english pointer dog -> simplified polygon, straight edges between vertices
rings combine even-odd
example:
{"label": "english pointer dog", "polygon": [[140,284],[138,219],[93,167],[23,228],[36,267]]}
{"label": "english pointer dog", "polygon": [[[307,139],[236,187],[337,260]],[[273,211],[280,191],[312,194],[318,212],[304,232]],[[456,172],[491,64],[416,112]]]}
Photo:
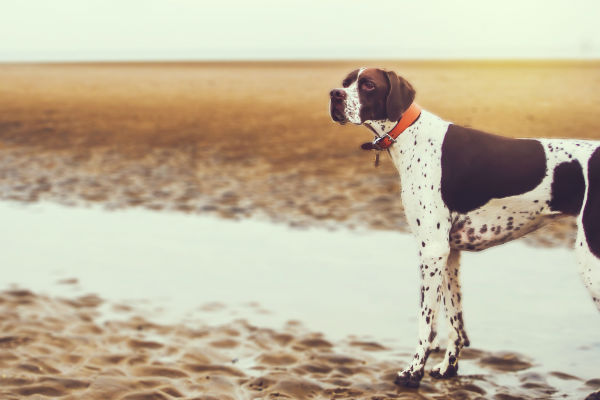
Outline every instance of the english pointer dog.
{"label": "english pointer dog", "polygon": [[443,361],[434,367],[430,374],[437,379],[456,375],[460,350],[469,343],[463,320],[459,279],[459,261],[461,251],[478,251],[516,239],[561,216],[570,215],[578,217],[575,250],[581,276],[596,306],[600,309],[600,142],[565,139],[516,139],[499,136],[453,124],[421,108],[414,102],[415,92],[411,84],[394,72],[371,68],[353,70],[343,81],[342,87],[330,91],[330,113],[332,119],[342,125],[349,123],[366,125],[375,135],[373,142],[363,144],[364,149],[381,151],[387,149],[400,175],[402,201],[410,229],[418,241],[421,279],[418,344],[411,364],[397,375],[396,384],[412,387],[418,386],[436,334],[436,318],[441,305],[444,309],[449,328],[449,341]]}

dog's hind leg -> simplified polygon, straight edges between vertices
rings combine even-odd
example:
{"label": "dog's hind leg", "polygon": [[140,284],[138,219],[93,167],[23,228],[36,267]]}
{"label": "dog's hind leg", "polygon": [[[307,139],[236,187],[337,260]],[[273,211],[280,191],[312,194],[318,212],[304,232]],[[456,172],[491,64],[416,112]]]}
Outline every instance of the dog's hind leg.
{"label": "dog's hind leg", "polygon": [[456,375],[458,368],[458,359],[461,349],[465,346],[469,346],[469,340],[466,333],[463,320],[461,291],[459,279],[460,255],[460,251],[456,250],[452,250],[449,255],[446,268],[444,269],[443,280],[443,303],[449,330],[447,347],[444,360],[433,368],[430,375],[435,378],[448,378]]}
{"label": "dog's hind leg", "polygon": [[589,160],[586,183],[587,187],[583,210],[578,219],[578,230],[575,248],[581,274],[583,281],[591,295],[596,306],[600,311],[600,147],[592,155]]}
{"label": "dog's hind leg", "polygon": [[585,241],[581,236],[582,236],[581,228],[576,243],[576,253],[579,266],[579,271],[583,281],[591,296],[593,301],[600,312],[600,259],[590,252]]}
{"label": "dog's hind leg", "polygon": [[[584,211],[583,220],[580,215],[578,222],[578,228],[577,239],[575,245],[575,250],[579,266],[579,270],[584,283],[588,290],[598,310],[600,311],[600,258],[593,252],[600,247],[600,243],[597,241],[600,236],[595,236],[590,233],[593,232],[592,226],[600,225],[600,220],[593,221],[584,223],[586,216]],[[586,400],[600,400],[600,390],[586,397]],[[596,240],[596,243],[589,241]],[[586,225],[588,229],[585,229]]]}

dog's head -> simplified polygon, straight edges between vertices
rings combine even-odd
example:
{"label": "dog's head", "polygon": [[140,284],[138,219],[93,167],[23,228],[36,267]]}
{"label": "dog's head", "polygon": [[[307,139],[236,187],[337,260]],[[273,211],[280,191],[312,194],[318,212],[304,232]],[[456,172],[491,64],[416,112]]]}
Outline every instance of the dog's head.
{"label": "dog's head", "polygon": [[342,83],[343,87],[331,90],[330,95],[330,115],[333,120],[341,124],[348,122],[356,124],[362,124],[366,121],[388,120],[394,122],[399,120],[404,112],[413,102],[415,95],[415,89],[403,78],[398,76],[392,71],[385,71],[381,69],[369,68],[362,68],[350,72]]}

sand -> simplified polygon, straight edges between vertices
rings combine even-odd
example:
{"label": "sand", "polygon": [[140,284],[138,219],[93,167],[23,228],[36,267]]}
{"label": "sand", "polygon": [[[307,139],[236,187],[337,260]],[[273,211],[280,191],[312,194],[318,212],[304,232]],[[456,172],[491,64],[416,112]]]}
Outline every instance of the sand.
{"label": "sand", "polygon": [[[526,356],[508,352],[494,353],[478,350],[465,350],[462,356],[462,365],[474,364],[478,372],[444,382],[425,379],[419,391],[399,388],[392,383],[398,365],[410,360],[410,354],[374,341],[348,340],[333,343],[321,334],[310,332],[297,321],[291,321],[281,329],[261,328],[241,320],[218,326],[159,325],[136,313],[136,309],[124,304],[112,306],[123,318],[98,323],[98,306],[104,301],[93,294],[73,299],[51,298],[23,290],[11,290],[0,293],[0,312],[3,317],[0,341],[0,393],[3,399],[40,398],[85,399],[235,399],[280,398],[303,399],[313,398],[342,399],[425,399],[446,398],[477,399],[494,397],[504,399],[532,399],[562,397],[558,389],[548,383],[548,377],[527,371],[534,365]],[[600,379],[584,380],[566,373],[552,372],[551,378],[578,383],[580,392],[600,387]],[[431,361],[439,362],[441,354],[435,353]]]}
{"label": "sand", "polygon": [[[0,393],[2,398],[129,399],[219,398],[466,398],[581,398],[600,387],[594,356],[600,348],[578,324],[591,318],[577,309],[591,304],[555,299],[556,316],[543,310],[544,297],[564,293],[559,281],[528,273],[542,283],[533,292],[501,271],[507,252],[477,262],[496,265],[483,273],[473,302],[481,302],[486,292],[486,274],[494,286],[510,288],[504,307],[514,310],[514,327],[493,307],[478,316],[490,327],[473,329],[482,339],[464,354],[460,378],[439,382],[426,378],[418,392],[393,386],[392,375],[410,358],[415,334],[413,319],[389,330],[374,323],[381,335],[356,335],[369,327],[369,313],[382,322],[408,300],[386,298],[376,291],[364,291],[366,308],[341,324],[319,311],[328,301],[342,308],[347,291],[328,290],[323,283],[352,287],[357,280],[372,281],[390,261],[356,270],[326,269],[339,258],[330,251],[352,228],[375,238],[372,228],[390,235],[407,230],[400,203],[397,175],[388,159],[374,170],[373,155],[358,149],[371,136],[364,128],[335,126],[327,116],[327,91],[360,62],[333,63],[225,63],[0,65],[0,199],[25,203],[58,203],[69,206],[92,206],[107,209],[150,209],[135,221],[156,238],[133,232],[153,249],[165,247],[169,237],[156,234],[170,224],[145,225],[158,210],[177,212],[191,225],[204,215],[236,220],[255,219],[302,228],[322,245],[297,259],[312,267],[293,276],[298,285],[322,287],[309,307],[298,301],[295,308],[285,301],[290,283],[268,276],[245,276],[237,298],[252,302],[254,295],[242,288],[261,287],[256,282],[273,282],[275,297],[245,308],[203,297],[191,288],[184,290],[188,304],[205,304],[193,309],[204,321],[172,318],[161,322],[141,304],[124,300],[136,292],[170,316],[178,315],[157,293],[135,287],[137,281],[157,282],[186,281],[191,270],[172,267],[189,261],[191,248],[203,249],[203,243],[186,237],[158,258],[151,250],[130,253],[127,240],[115,233],[128,230],[117,222],[91,241],[102,220],[112,220],[105,211],[70,236],[61,231],[87,218],[66,212],[48,220],[33,211],[5,221],[5,264],[0,296]],[[597,111],[600,100],[600,64],[596,62],[369,62],[397,70],[415,85],[420,105],[454,122],[517,137],[567,137],[600,138]],[[567,219],[526,238],[527,243],[546,247],[542,254],[523,250],[520,268],[538,264],[549,247],[569,246],[573,237],[573,219]],[[258,246],[242,262],[203,264],[197,273],[216,277],[214,269],[226,269],[232,275],[249,265],[257,271],[287,265],[272,258],[256,260],[252,254],[268,254],[272,250]],[[301,314],[301,321],[255,322],[276,307],[279,313]],[[102,275],[117,281],[85,282],[96,271],[85,267],[92,260],[111,266]],[[56,290],[48,279],[33,281],[45,270],[64,269]],[[406,264],[395,279],[401,281],[414,269],[412,259],[405,256]],[[157,267],[136,273],[137,263],[154,263]],[[212,288],[226,290],[225,281],[202,282]],[[373,310],[373,304],[389,304],[380,318]],[[286,243],[294,238],[266,229]],[[122,243],[109,253],[110,236]],[[325,320],[343,330],[344,336],[326,325]],[[402,247],[396,251],[412,255],[414,248]],[[412,318],[414,305],[400,312]],[[81,284],[82,294],[68,290]],[[134,274],[125,284],[117,279]],[[172,268],[177,277],[165,277]],[[567,320],[566,327],[552,325]]]}
{"label": "sand", "polygon": [[[234,219],[255,216],[294,225],[365,226],[378,229],[407,230],[398,193],[398,177],[389,160],[374,170],[373,154],[359,150],[359,144],[372,138],[363,127],[340,127],[330,122],[327,111],[329,89],[339,84],[346,71],[365,62],[307,63],[196,63],[0,65],[0,143],[3,149],[0,171],[0,197],[25,201],[48,200],[69,204],[100,202],[110,208],[134,206],[213,214]],[[599,138],[600,124],[595,114],[600,104],[600,93],[595,86],[600,79],[598,62],[399,62],[371,61],[368,65],[381,65],[398,71],[415,85],[419,104],[451,121],[510,136],[531,136]],[[530,236],[529,241],[544,245],[569,245],[573,238],[573,219],[568,219],[551,228]]]}
{"label": "sand", "polygon": [[[201,399],[286,398],[414,398],[415,391],[398,389],[392,382],[398,360],[404,358],[379,343],[354,341],[333,344],[321,335],[309,333],[300,324],[290,323],[281,330],[263,329],[239,320],[223,326],[191,327],[180,325],[158,325],[135,315],[121,321],[96,322],[96,307],[103,301],[94,295],[72,300],[49,298],[22,289],[0,293],[4,337],[0,337],[0,364],[2,368],[0,394],[5,400],[36,396],[70,399],[169,399],[178,398]],[[520,371],[532,365],[513,354],[493,355],[465,351],[464,359],[476,360],[488,373],[496,371]],[[452,393],[466,399],[479,398],[494,388],[485,378],[475,376],[449,381]],[[530,394],[531,398],[554,393],[555,389],[544,383],[542,377],[524,375],[517,391]],[[439,389],[434,385],[424,384],[419,398],[429,398],[450,388]],[[121,306],[125,315],[132,312],[131,307]],[[53,310],[51,314],[43,311],[49,308]]]}
{"label": "sand", "polygon": [[[392,383],[398,362],[405,362],[410,356],[379,343],[350,340],[333,343],[321,334],[311,332],[295,321],[278,330],[261,328],[240,320],[220,326],[159,325],[135,314],[135,310],[125,304],[115,307],[125,318],[98,323],[96,309],[103,300],[94,295],[73,299],[50,298],[24,290],[13,290],[0,293],[3,335],[0,339],[0,394],[3,399],[35,398],[152,400],[159,399],[301,399],[316,398],[339,399],[434,399],[451,393],[451,398],[472,399],[480,398],[523,399],[549,398],[558,391],[537,374],[524,372],[532,366],[531,362],[522,356],[509,353],[493,354],[476,350],[466,350],[463,355],[463,362],[477,364],[481,372],[442,383],[425,382],[418,391],[398,388]],[[498,387],[504,375],[513,376],[514,384],[509,387]],[[600,379],[584,382],[589,389],[600,386]],[[560,380],[579,380],[569,374],[557,375]]]}

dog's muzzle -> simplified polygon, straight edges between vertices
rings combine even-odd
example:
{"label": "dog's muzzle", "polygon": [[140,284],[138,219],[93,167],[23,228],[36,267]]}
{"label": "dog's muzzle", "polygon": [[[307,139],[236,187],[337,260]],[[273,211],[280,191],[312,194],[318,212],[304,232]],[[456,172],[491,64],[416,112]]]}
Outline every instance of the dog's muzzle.
{"label": "dog's muzzle", "polygon": [[346,92],[343,90],[337,89],[333,89],[330,93],[330,115],[333,120],[342,124],[346,123],[348,120],[344,112],[345,108]]}

